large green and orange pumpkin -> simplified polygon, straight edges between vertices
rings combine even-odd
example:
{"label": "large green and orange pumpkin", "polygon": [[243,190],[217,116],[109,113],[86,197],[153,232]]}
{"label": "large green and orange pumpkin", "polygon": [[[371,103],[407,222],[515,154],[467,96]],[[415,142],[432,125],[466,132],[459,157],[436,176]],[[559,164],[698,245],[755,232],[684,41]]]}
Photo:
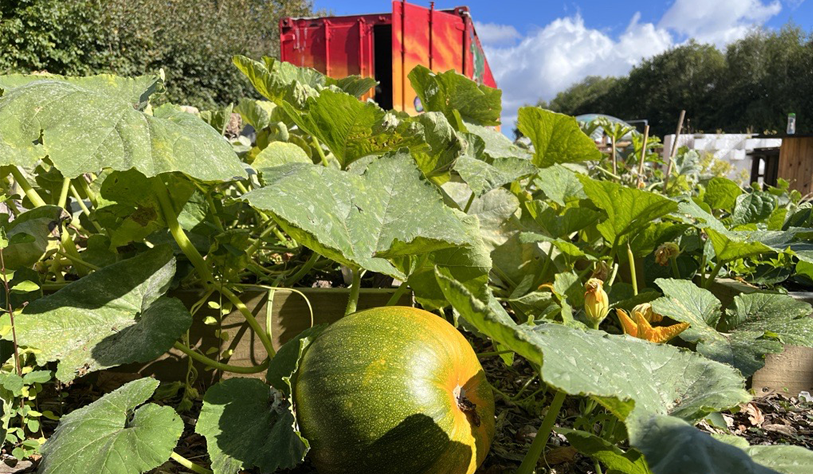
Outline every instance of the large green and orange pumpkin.
{"label": "large green and orange pumpkin", "polygon": [[407,307],[382,307],[355,313],[328,327],[307,349],[300,363],[294,389],[295,408],[302,433],[311,443],[310,457],[320,474],[472,474],[484,460],[494,435],[494,402],[492,392],[477,357],[466,339],[448,322],[426,311]]}

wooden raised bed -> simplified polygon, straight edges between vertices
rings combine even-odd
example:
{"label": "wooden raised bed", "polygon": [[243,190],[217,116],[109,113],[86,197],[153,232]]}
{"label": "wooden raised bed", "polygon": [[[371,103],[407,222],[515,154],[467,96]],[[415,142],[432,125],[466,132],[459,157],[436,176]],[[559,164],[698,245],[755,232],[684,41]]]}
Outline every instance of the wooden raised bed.
{"label": "wooden raised bed", "polygon": [[[303,330],[311,326],[310,310],[304,296],[308,299],[313,310],[313,325],[332,323],[343,317],[349,294],[349,289],[322,289],[298,288],[302,295],[290,289],[269,290],[261,288],[252,288],[243,292],[240,297],[264,329],[270,321],[272,341],[275,350]],[[268,355],[242,315],[237,311],[233,311],[222,318],[219,325],[207,325],[202,322],[209,316],[218,318],[220,310],[204,305],[196,314],[190,331],[190,344],[195,348],[208,349],[214,347],[221,351],[232,350],[234,354],[226,362],[231,365],[247,366],[260,364]],[[170,382],[184,379],[188,366],[188,357],[180,351],[173,349],[159,359],[145,364],[131,364],[114,369],[114,371],[155,377],[160,380]],[[386,305],[396,289],[361,289],[358,304],[359,310]],[[242,375],[208,370],[201,364],[193,363],[198,372],[196,386],[206,387],[223,378]],[[181,299],[189,308],[203,296],[202,292],[190,291],[177,292],[171,295]],[[397,303],[407,307],[412,305],[412,293],[405,293]],[[218,337],[218,331],[228,334],[227,338]],[[261,378],[266,377],[263,372],[251,376]],[[219,302],[217,293],[211,299]]]}

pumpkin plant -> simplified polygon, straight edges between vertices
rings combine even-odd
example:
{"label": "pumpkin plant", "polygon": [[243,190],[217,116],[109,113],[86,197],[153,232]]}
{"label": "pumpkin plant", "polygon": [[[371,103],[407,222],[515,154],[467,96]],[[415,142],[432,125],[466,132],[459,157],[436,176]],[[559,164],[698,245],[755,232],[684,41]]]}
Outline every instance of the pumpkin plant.
{"label": "pumpkin plant", "polygon": [[[427,112],[413,118],[359,99],[375,82],[357,77],[337,79],[273,60],[236,57],[234,63],[266,100],[242,100],[235,109],[255,130],[255,138],[229,142],[223,137],[225,112],[192,115],[169,103],[156,108],[150,100],[164,88],[162,74],[131,79],[114,77],[0,76],[0,164],[6,198],[0,215],[9,244],[3,251],[9,294],[25,295],[2,315],[3,338],[22,353],[33,374],[53,371],[60,384],[130,362],[148,362],[172,349],[211,369],[234,376],[207,388],[195,430],[206,439],[209,468],[191,462],[174,450],[183,427],[174,409],[149,402],[158,383],[140,378],[65,416],[42,449],[41,472],[143,473],[171,459],[198,473],[232,474],[250,469],[266,472],[297,467],[308,455],[322,472],[383,472],[397,451],[405,473],[451,466],[449,472],[473,472],[486,456],[495,426],[491,390],[463,332],[492,345],[505,360],[524,357],[547,388],[545,416],[518,472],[533,472],[567,397],[581,397],[595,415],[616,427],[606,439],[577,428],[565,434],[575,447],[607,467],[622,472],[803,472],[813,464],[809,451],[792,447],[745,447],[710,438],[692,426],[706,416],[750,400],[743,379],[786,342],[810,346],[809,307],[767,287],[725,308],[708,292],[722,275],[774,259],[803,273],[809,264],[810,206],[785,190],[742,189],[717,178],[666,195],[650,184],[639,190],[628,156],[618,161],[620,178],[590,172],[604,158],[573,118],[534,107],[520,108],[518,127],[532,147],[519,147],[491,127],[500,123],[500,93],[453,72],[435,73],[419,66],[408,75]],[[372,276],[403,281],[390,303],[410,289],[420,304],[456,323],[413,309],[389,308],[357,313],[329,327],[313,326],[275,351],[269,334],[240,298],[247,287],[293,286],[341,267],[348,272],[351,291],[345,314],[355,313],[362,282]],[[241,313],[268,356],[252,365],[233,364],[218,348],[194,347],[186,333],[192,324],[221,325],[218,317],[199,321],[203,304]],[[626,336],[616,317],[644,303],[685,330],[678,335],[685,349]],[[190,372],[184,380],[183,410],[198,399]],[[194,289],[199,300],[186,308],[169,290]],[[355,437],[351,450],[336,437],[345,429]],[[89,450],[76,449],[87,438],[105,440]],[[30,431],[8,441],[21,450]],[[20,371],[17,356],[3,371]]]}

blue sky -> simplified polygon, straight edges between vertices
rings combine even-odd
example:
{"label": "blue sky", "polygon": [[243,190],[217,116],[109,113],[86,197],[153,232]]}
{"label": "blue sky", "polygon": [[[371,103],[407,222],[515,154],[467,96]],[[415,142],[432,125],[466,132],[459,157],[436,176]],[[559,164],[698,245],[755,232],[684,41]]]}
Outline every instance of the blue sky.
{"label": "blue sky", "polygon": [[[557,93],[588,75],[624,75],[644,58],[657,54],[692,38],[724,49],[725,45],[744,36],[753,27],[779,28],[790,20],[809,32],[813,32],[813,0],[643,0],[621,1],[598,0],[560,1],[478,0],[436,0],[436,8],[451,8],[458,5],[467,5],[470,9],[492,70],[503,93],[504,106],[503,124],[513,124],[517,108],[541,99],[550,100]],[[383,12],[391,10],[390,0],[315,0],[315,8],[329,10],[338,15]],[[409,2],[427,6],[430,2],[413,0]]]}

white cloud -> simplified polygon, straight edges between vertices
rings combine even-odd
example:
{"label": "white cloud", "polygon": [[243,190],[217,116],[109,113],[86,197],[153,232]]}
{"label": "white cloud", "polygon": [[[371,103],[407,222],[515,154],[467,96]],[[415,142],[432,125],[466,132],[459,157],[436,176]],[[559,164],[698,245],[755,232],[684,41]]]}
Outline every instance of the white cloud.
{"label": "white cloud", "polygon": [[478,36],[483,44],[494,45],[504,45],[513,43],[522,36],[513,26],[493,23],[483,23],[475,21],[475,27]]}
{"label": "white cloud", "polygon": [[512,127],[519,107],[526,104],[532,104],[541,98],[550,99],[558,92],[589,75],[623,75],[644,57],[660,53],[672,46],[672,39],[668,32],[657,28],[651,24],[640,24],[635,17],[627,29],[617,40],[598,30],[586,27],[582,18],[578,16],[558,19],[523,39],[520,43],[512,47],[486,47],[486,53],[492,71],[499,86],[503,91],[503,121],[508,127]]}
{"label": "white cloud", "polygon": [[676,0],[658,23],[640,23],[640,13],[634,14],[624,32],[613,37],[608,32],[587,27],[579,14],[558,19],[517,39],[516,30],[507,25],[477,24],[476,28],[485,48],[490,67],[499,87],[503,90],[503,131],[509,134],[514,125],[517,109],[524,104],[535,104],[539,99],[550,100],[559,92],[589,75],[608,76],[624,75],[643,59],[659,54],[685,39],[692,38],[722,46],[744,36],[750,28],[763,23],[780,12],[781,6],[777,0]]}
{"label": "white cloud", "polygon": [[760,0],[677,0],[664,15],[659,23],[658,27],[672,29],[678,33],[695,39],[703,43],[712,43],[719,47],[741,38],[755,25],[760,25],[779,13],[782,8],[781,3],[776,0],[769,3],[764,3]]}

